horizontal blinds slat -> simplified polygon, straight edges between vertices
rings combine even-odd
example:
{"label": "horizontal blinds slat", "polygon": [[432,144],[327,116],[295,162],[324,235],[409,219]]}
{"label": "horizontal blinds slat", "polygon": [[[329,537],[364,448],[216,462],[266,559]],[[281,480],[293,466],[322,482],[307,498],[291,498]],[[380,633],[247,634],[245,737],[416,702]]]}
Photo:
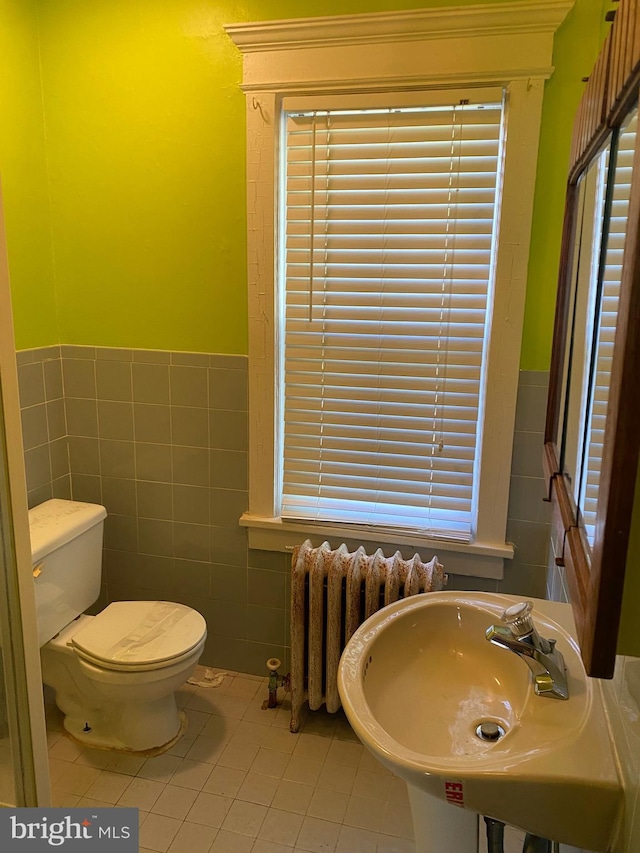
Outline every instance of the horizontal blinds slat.
{"label": "horizontal blinds slat", "polygon": [[288,116],[284,200],[284,406],[282,432],[284,445],[282,514],[287,516],[406,526],[468,537],[472,526],[473,476],[476,454],[480,386],[499,167],[501,108],[493,104],[485,109],[468,108],[319,115]]}

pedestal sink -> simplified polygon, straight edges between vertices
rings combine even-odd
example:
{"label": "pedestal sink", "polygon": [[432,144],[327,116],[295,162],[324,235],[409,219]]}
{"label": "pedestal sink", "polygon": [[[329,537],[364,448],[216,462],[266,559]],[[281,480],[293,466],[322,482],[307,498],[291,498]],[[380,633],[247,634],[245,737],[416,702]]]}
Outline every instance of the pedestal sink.
{"label": "pedestal sink", "polygon": [[[504,610],[519,600],[512,596],[475,592],[436,592],[403,599],[375,613],[355,632],[342,655],[338,677],[340,697],[351,726],[368,749],[389,769],[409,783],[418,851],[432,849],[419,837],[430,829],[417,813],[434,799],[509,823],[538,836],[597,851],[607,850],[614,834],[623,797],[598,681],[586,676],[574,638],[571,606],[534,599],[534,623],[541,637],[555,639],[566,663],[570,698],[564,701],[535,695],[529,669],[516,654],[488,643],[485,629],[499,621]],[[496,740],[485,740],[476,732],[482,723],[496,724],[500,737]],[[454,818],[463,814],[449,809]]]}

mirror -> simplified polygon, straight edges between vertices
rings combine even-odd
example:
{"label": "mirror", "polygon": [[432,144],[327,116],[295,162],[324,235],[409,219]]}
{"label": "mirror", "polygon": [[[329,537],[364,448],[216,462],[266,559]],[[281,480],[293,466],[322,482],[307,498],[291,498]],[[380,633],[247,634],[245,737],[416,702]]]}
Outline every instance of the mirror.
{"label": "mirror", "polygon": [[638,114],[636,106],[590,164],[578,182],[576,238],[573,253],[569,313],[571,329],[566,341],[559,469],[566,481],[566,489],[575,508],[575,524],[583,531],[589,547],[587,559],[594,542],[607,410],[611,380],[614,341],[620,295],[622,266],[628,219]]}
{"label": "mirror", "polygon": [[563,378],[563,405],[561,411],[559,467],[566,481],[566,487],[576,506],[579,506],[579,488],[582,466],[582,442],[586,409],[586,394],[589,381],[589,354],[592,335],[595,294],[598,278],[598,261],[602,242],[601,233],[606,183],[606,173],[605,164],[608,160],[609,150],[608,146],[591,164],[578,183],[577,208],[577,224],[571,268],[571,279],[569,313],[570,328],[565,347],[565,366]]}
{"label": "mirror", "polygon": [[552,539],[556,564],[564,568],[583,658],[588,675],[608,678],[613,676],[640,447],[637,413],[640,399],[640,152],[636,150],[640,80],[640,44],[628,52],[618,49],[628,35],[630,9],[635,15],[637,0],[624,0],[586,88],[575,123],[571,170],[568,184],[545,435],[544,463],[552,506]]}

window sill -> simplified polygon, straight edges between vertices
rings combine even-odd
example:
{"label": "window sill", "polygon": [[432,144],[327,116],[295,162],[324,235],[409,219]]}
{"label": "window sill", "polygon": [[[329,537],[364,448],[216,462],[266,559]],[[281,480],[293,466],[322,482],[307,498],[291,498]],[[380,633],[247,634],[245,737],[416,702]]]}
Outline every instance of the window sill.
{"label": "window sill", "polygon": [[305,523],[285,521],[276,517],[259,516],[245,512],[238,523],[248,529],[248,544],[251,549],[289,552],[306,538],[310,538],[315,546],[328,539],[334,548],[344,541],[351,551],[366,542],[369,554],[380,546],[388,557],[392,550],[401,550],[405,557],[410,555],[410,550],[415,549],[423,559],[427,560],[437,553],[447,573],[493,579],[502,579],[504,575],[503,560],[513,558],[514,550],[512,544],[482,542],[466,543],[434,538],[402,531],[385,531],[309,522]]}

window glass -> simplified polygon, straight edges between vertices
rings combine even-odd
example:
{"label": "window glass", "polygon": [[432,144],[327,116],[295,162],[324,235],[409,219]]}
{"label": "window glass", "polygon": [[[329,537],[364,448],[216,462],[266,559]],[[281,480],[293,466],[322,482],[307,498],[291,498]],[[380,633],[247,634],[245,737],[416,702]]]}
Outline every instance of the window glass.
{"label": "window glass", "polygon": [[331,110],[285,113],[282,174],[281,280],[280,284],[282,359],[280,396],[281,498],[281,517],[389,526],[463,540],[473,537],[475,495],[481,447],[485,362],[489,333],[501,182],[503,103],[464,101],[449,104],[408,108]]}

